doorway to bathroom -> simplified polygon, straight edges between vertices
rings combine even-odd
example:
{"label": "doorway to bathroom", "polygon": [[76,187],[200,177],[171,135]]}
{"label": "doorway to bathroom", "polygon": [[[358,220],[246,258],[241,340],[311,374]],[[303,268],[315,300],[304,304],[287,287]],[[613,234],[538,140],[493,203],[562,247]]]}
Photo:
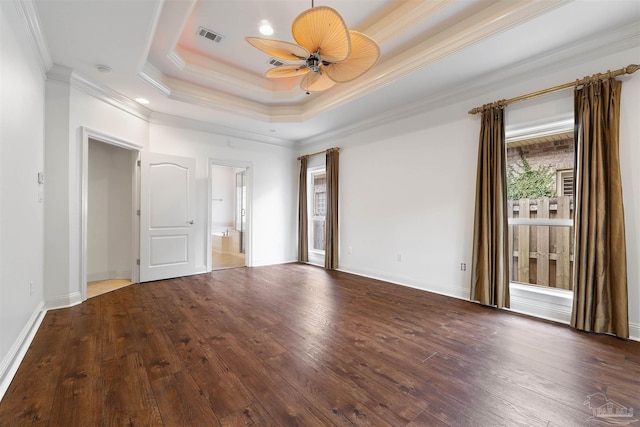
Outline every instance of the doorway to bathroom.
{"label": "doorway to bathroom", "polygon": [[248,167],[218,164],[211,164],[211,198],[210,211],[211,231],[210,235],[211,261],[212,270],[247,266],[248,232]]}

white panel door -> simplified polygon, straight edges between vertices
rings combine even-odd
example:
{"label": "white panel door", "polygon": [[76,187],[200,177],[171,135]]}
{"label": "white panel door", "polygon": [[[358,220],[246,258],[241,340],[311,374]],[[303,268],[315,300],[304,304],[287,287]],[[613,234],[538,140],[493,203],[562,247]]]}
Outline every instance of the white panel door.
{"label": "white panel door", "polygon": [[196,273],[194,254],[195,254],[194,224],[195,204],[195,159],[152,153],[143,154],[141,162],[141,201],[140,224],[141,234],[140,257],[140,281],[145,282],[189,275]]}

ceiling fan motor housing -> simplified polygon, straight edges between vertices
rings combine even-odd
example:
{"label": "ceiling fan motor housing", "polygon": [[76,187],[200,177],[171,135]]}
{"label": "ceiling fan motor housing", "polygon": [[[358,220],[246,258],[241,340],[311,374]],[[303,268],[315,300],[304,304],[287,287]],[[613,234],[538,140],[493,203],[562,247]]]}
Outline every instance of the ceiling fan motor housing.
{"label": "ceiling fan motor housing", "polygon": [[308,67],[310,71],[317,72],[321,71],[319,67],[322,62],[318,51],[307,58],[306,62]]}

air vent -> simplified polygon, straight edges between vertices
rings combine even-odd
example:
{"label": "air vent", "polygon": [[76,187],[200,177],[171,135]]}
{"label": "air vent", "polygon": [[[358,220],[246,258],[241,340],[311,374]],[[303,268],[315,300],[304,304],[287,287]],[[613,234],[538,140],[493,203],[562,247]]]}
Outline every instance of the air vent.
{"label": "air vent", "polygon": [[223,38],[223,36],[203,27],[199,27],[197,34],[200,36],[210,40],[216,43],[220,43]]}
{"label": "air vent", "polygon": [[277,59],[273,58],[271,58],[268,62],[269,64],[274,66],[277,67],[284,65],[284,62],[281,61]]}

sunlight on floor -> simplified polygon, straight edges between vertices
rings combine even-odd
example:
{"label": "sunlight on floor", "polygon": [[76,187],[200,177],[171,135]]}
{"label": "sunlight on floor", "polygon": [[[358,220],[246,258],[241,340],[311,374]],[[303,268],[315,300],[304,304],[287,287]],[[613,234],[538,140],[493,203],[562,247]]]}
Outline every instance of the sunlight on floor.
{"label": "sunlight on floor", "polygon": [[87,283],[87,298],[91,298],[95,296],[103,294],[114,290],[119,289],[132,284],[131,280],[125,279],[107,279],[109,280],[96,281]]}
{"label": "sunlight on floor", "polygon": [[214,250],[212,253],[213,269],[217,269],[237,267],[241,267],[246,265],[245,255],[241,253],[223,252],[219,252]]}

